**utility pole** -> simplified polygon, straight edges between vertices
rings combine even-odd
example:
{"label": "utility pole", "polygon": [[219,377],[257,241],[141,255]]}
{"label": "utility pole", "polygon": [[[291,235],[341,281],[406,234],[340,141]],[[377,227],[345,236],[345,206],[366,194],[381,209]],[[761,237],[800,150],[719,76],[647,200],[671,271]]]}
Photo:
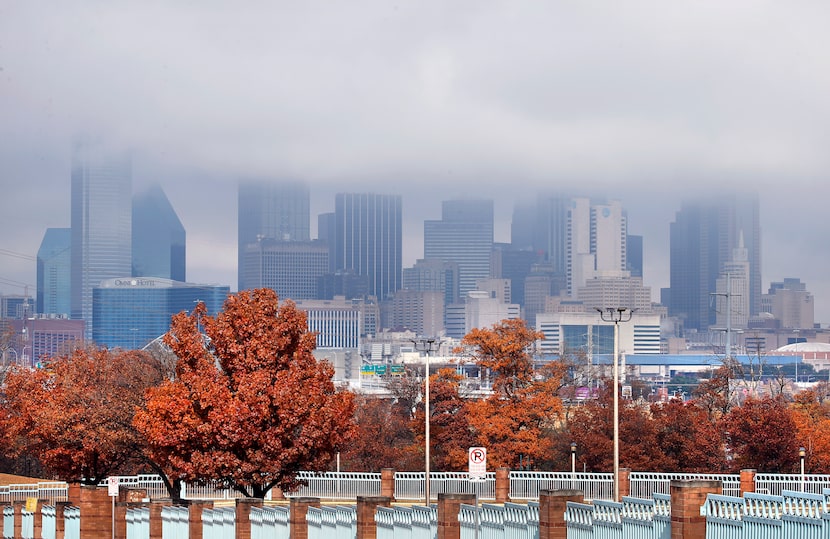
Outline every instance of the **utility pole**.
{"label": "utility pole", "polygon": [[606,322],[614,322],[614,328],[613,379],[613,460],[614,488],[613,499],[618,502],[620,498],[619,449],[619,338],[619,323],[630,321],[633,315],[633,310],[626,307],[620,307],[616,308],[605,308],[607,309],[595,308],[599,313],[602,320]]}
{"label": "utility pole", "polygon": [[422,338],[412,341],[416,350],[421,351],[425,353],[425,387],[424,394],[425,416],[425,506],[429,507],[430,503],[430,353],[436,349],[440,342],[433,338]]}

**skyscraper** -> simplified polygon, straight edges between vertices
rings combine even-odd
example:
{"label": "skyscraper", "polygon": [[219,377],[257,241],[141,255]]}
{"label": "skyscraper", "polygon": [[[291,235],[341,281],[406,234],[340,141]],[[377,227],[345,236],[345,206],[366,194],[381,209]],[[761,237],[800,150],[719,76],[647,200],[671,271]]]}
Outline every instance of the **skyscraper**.
{"label": "skyscraper", "polygon": [[134,196],[132,208],[132,275],[136,277],[155,277],[184,282],[186,275],[186,233],[182,224],[160,185],[154,185],[147,190]]}
{"label": "skyscraper", "polygon": [[567,240],[567,283],[569,295],[575,296],[579,288],[583,287],[588,279],[606,276],[619,278],[626,269],[627,216],[619,201],[603,204],[596,204],[585,198],[576,198],[571,201],[568,217]]}
{"label": "skyscraper", "polygon": [[69,315],[71,310],[70,274],[71,270],[71,228],[47,228],[37,254],[37,282],[36,313],[51,315]]}
{"label": "skyscraper", "polygon": [[452,261],[458,264],[459,297],[464,298],[467,293],[476,289],[476,281],[490,277],[490,258],[493,245],[493,200],[451,200],[442,202],[442,220],[428,220],[424,222],[424,258]]}
{"label": "skyscraper", "polygon": [[327,273],[329,268],[329,249],[324,243],[316,241],[284,241],[264,239],[246,246],[243,253],[243,262],[239,269],[241,281],[245,282],[248,288],[268,287],[274,290],[280,299],[315,299],[317,295],[318,279]]}
{"label": "skyscraper", "polygon": [[71,318],[85,320],[85,337],[92,338],[92,289],[106,279],[131,275],[132,236],[131,165],[129,157],[125,153],[111,151],[99,143],[89,140],[75,142],[72,156],[71,189]]}
{"label": "skyscraper", "polygon": [[244,263],[244,255],[249,245],[263,239],[282,241],[310,241],[310,219],[309,212],[310,196],[308,186],[301,181],[259,181],[247,180],[240,182],[238,190],[238,266],[239,270],[238,283],[239,290],[249,289],[257,285],[245,281],[246,272],[241,269]]}
{"label": "skyscraper", "polygon": [[685,327],[689,329],[705,330],[716,323],[716,310],[712,308],[711,295],[717,292],[717,280],[739,243],[741,234],[743,234],[749,268],[749,315],[753,316],[759,312],[761,294],[759,201],[757,195],[732,195],[708,199],[684,202],[670,227],[670,297],[669,314],[683,319]]}
{"label": "skyscraper", "polygon": [[369,294],[381,299],[385,299],[401,288],[402,262],[402,198],[398,195],[366,194],[353,194],[341,193],[336,196],[335,205],[335,222],[334,253],[336,270],[352,270],[359,275],[366,275],[369,279]]}

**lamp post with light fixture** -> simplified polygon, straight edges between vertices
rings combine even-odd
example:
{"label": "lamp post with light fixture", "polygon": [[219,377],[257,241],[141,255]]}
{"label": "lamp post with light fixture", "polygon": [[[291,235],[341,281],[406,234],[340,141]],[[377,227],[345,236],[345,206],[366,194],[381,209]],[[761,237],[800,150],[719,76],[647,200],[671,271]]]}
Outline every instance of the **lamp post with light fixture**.
{"label": "lamp post with light fixture", "polygon": [[425,455],[425,506],[429,507],[430,503],[430,378],[430,354],[435,348],[438,343],[435,338],[423,338],[412,341],[416,350],[425,352],[425,385],[424,394],[425,416],[425,447],[424,451]]}
{"label": "lamp post with light fixture", "polygon": [[614,328],[613,377],[613,462],[614,490],[613,499],[618,502],[620,498],[619,449],[619,339],[619,323],[630,321],[633,315],[633,310],[626,307],[620,307],[616,308],[605,308],[607,309],[595,308],[599,313],[602,320],[606,322],[614,322]]}

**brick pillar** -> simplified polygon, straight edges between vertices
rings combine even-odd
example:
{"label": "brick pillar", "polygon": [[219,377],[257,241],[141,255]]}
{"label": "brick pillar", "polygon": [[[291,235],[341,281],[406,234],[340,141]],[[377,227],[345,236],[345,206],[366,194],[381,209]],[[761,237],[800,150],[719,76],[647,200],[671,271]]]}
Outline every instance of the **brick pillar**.
{"label": "brick pillar", "polygon": [[38,499],[36,503],[33,517],[33,537],[38,538],[42,537],[43,526],[42,519],[42,509],[48,500]]}
{"label": "brick pillar", "polygon": [[263,505],[263,500],[259,498],[236,499],[235,511],[236,525],[236,539],[251,539],[251,527],[250,516],[252,507],[257,507],[261,508]]}
{"label": "brick pillar", "polygon": [[576,490],[550,490],[542,489],[539,495],[539,539],[565,539],[567,535],[566,523],[564,518],[567,502],[573,502],[584,503],[584,495],[582,491]]}
{"label": "brick pillar", "polygon": [[320,499],[312,497],[297,497],[290,499],[290,513],[289,517],[290,539],[308,539],[308,527],[306,518],[309,507],[320,507]]}
{"label": "brick pillar", "polygon": [[477,497],[473,494],[443,493],[438,493],[438,500],[437,523],[437,539],[460,539],[460,523],[458,517],[460,510],[460,505],[465,504],[474,505]]}
{"label": "brick pillar", "polygon": [[286,500],[286,498],[283,491],[278,487],[272,487],[271,491],[270,489],[271,500],[277,501],[280,500]]}
{"label": "brick pillar", "polygon": [[150,513],[150,528],[149,539],[162,539],[163,529],[163,523],[161,513],[163,508],[172,505],[172,499],[160,499],[151,501],[149,505]]}
{"label": "brick pillar", "polygon": [[64,512],[66,507],[71,505],[70,501],[63,502],[55,502],[55,539],[65,539],[65,527]]}
{"label": "brick pillar", "polygon": [[191,539],[203,539],[203,533],[202,514],[205,509],[213,509],[215,504],[211,501],[188,501],[189,511],[189,533],[188,537]]}
{"label": "brick pillar", "polygon": [[495,486],[495,491],[496,503],[504,503],[510,501],[509,495],[510,491],[510,485],[509,468],[497,468],[495,474],[496,485]]}
{"label": "brick pillar", "polygon": [[626,496],[630,496],[630,474],[631,470],[627,468],[621,468],[619,471],[620,475],[619,480],[619,487],[620,491],[617,495],[617,501],[622,501],[622,497]]}
{"label": "brick pillar", "polygon": [[67,495],[67,499],[70,503],[70,505],[74,506],[79,507],[80,503],[80,490],[81,486],[80,483],[73,482],[68,484]]}
{"label": "brick pillar", "polygon": [[755,492],[755,477],[758,470],[750,469],[744,469],[740,471],[740,490],[741,494],[749,492]]}
{"label": "brick pillar", "polygon": [[80,528],[80,539],[100,539],[112,536],[112,521],[113,515],[112,500],[108,494],[108,488],[89,485],[81,485],[79,491],[79,501],[77,505],[81,511]]}
{"label": "brick pillar", "polygon": [[13,501],[12,504],[14,510],[13,523],[13,537],[18,538],[22,537],[22,512],[25,507],[25,501]]}
{"label": "brick pillar", "polygon": [[381,471],[381,490],[380,495],[383,497],[387,497],[394,501],[395,497],[395,469],[391,468],[383,468]]}
{"label": "brick pillar", "polygon": [[703,539],[706,535],[706,517],[700,515],[700,509],[704,504],[708,493],[718,494],[722,493],[722,483],[718,481],[684,481],[674,480],[670,482],[671,503],[671,539]]}
{"label": "brick pillar", "polygon": [[357,515],[357,528],[356,539],[376,539],[377,535],[377,526],[375,516],[378,506],[391,507],[392,498],[388,496],[381,496],[377,497],[367,496],[358,496],[356,509]]}

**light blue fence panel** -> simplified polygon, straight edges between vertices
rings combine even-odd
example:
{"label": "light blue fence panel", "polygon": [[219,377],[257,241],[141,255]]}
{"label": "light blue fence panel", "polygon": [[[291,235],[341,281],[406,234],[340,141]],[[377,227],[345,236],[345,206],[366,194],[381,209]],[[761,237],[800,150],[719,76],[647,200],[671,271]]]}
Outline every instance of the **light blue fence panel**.
{"label": "light blue fence panel", "polygon": [[127,539],[149,539],[150,531],[150,508],[142,507],[140,508],[127,509],[126,514],[126,529]]}
{"label": "light blue fence panel", "polygon": [[506,535],[505,522],[505,515],[506,511],[503,505],[482,504],[479,509],[479,539],[505,539]]}
{"label": "light blue fence panel", "polygon": [[594,500],[593,504],[594,506],[593,520],[594,528],[594,537],[598,539],[622,539],[622,503],[604,500]]}
{"label": "light blue fence panel", "polygon": [[629,497],[623,497],[621,521],[622,523],[622,535],[627,539],[654,539],[655,535],[654,514],[654,509],[655,503],[653,499],[644,499]]}
{"label": "light blue fence panel", "polygon": [[671,499],[669,494],[656,493],[651,497],[654,501],[654,535],[655,539],[670,539],[671,535]]}
{"label": "light blue fence panel", "polygon": [[161,509],[162,531],[162,535],[163,539],[189,539],[189,511],[187,507],[177,506],[166,506]]}
{"label": "light blue fence panel", "polygon": [[56,507],[53,505],[43,505],[41,508],[41,525],[42,523],[41,535],[42,539],[55,539],[56,533]]}
{"label": "light blue fence panel", "polygon": [[536,524],[534,527],[531,521],[534,516],[534,512],[529,504],[517,504],[508,502],[504,504],[504,527],[506,539],[533,539],[538,536],[538,509],[535,514],[536,520]]}
{"label": "light blue fence panel", "polygon": [[743,537],[767,539],[783,539],[783,523],[782,519],[783,511],[783,497],[754,493],[744,493]]}
{"label": "light blue fence panel", "polygon": [[706,517],[706,539],[743,539],[743,519],[745,506],[743,498],[730,496],[709,494],[702,509],[702,515]]}
{"label": "light blue fence panel", "polygon": [[478,514],[477,516],[476,506],[465,504],[461,504],[459,508],[459,513],[458,517],[460,525],[460,539],[475,539],[478,526]]}
{"label": "light blue fence panel", "polygon": [[203,539],[235,539],[235,531],[236,527],[235,518],[235,507],[220,507],[212,509],[206,509],[202,511]]}
{"label": "light blue fence panel", "polygon": [[80,539],[80,521],[81,515],[80,508],[76,506],[68,506],[64,508],[64,539]]}
{"label": "light blue fence panel", "polygon": [[4,506],[3,511],[3,539],[14,539],[14,508],[11,506]]}
{"label": "light blue fence panel", "polygon": [[21,539],[34,539],[34,512],[23,510],[21,513]]}
{"label": "light blue fence panel", "polygon": [[437,507],[433,505],[428,507],[424,506],[412,506],[412,539],[437,539]]}
{"label": "light blue fence panel", "polygon": [[594,505],[568,501],[566,504],[566,511],[564,517],[566,524],[566,533],[567,539],[593,539],[593,523]]}
{"label": "light blue fence panel", "polygon": [[379,506],[376,510],[375,517],[376,525],[377,539],[395,539],[395,509],[387,507]]}
{"label": "light blue fence panel", "polygon": [[510,498],[514,500],[538,500],[540,490],[552,490],[571,489],[583,492],[585,500],[603,499],[608,500],[613,499],[613,493],[614,481],[613,474],[607,473],[584,473],[580,472],[572,474],[567,472],[510,471],[509,475],[510,481]]}
{"label": "light blue fence panel", "polygon": [[282,506],[274,506],[272,507],[252,507],[250,515],[251,527],[251,539],[288,539],[290,534],[289,521],[289,511],[288,507]]}
{"label": "light blue fence panel", "polygon": [[306,514],[307,528],[308,529],[307,534],[308,539],[325,539],[326,537],[323,531],[323,508],[309,507]]}
{"label": "light blue fence panel", "polygon": [[822,539],[824,535],[824,525],[825,521],[822,516],[824,512],[824,496],[820,494],[790,491],[784,490],[782,494],[783,501],[782,506],[782,537],[795,537],[802,539]]}
{"label": "light blue fence panel", "polygon": [[357,512],[355,506],[338,505],[333,507],[335,512],[336,534],[336,539],[355,539],[357,532]]}
{"label": "light blue fence panel", "polygon": [[411,538],[412,532],[412,524],[414,512],[410,507],[396,507],[393,516],[394,536],[397,538],[407,539]]}

